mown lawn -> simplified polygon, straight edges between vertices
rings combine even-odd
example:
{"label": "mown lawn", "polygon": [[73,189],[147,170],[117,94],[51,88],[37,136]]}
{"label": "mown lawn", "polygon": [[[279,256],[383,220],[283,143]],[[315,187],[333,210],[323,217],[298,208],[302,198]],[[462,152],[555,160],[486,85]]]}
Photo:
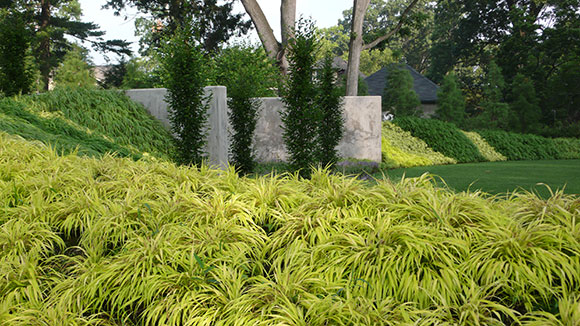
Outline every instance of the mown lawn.
{"label": "mown lawn", "polygon": [[[383,171],[391,180],[398,180],[404,175],[408,177],[416,177],[428,172],[441,177],[449,187],[456,191],[475,190],[479,189],[492,194],[511,192],[518,189],[524,189],[530,191],[537,191],[543,197],[549,196],[549,192],[545,186],[537,184],[541,183],[548,185],[553,190],[565,187],[565,192],[571,194],[580,194],[580,160],[546,160],[542,161],[521,161],[477,163],[420,167],[395,169]],[[374,177],[382,177],[379,173]]]}

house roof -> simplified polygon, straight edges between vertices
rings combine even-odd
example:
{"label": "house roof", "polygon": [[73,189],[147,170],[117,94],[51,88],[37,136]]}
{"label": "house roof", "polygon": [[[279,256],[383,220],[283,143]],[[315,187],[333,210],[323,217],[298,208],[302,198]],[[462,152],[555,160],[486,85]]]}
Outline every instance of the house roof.
{"label": "house roof", "polygon": [[[433,104],[437,102],[437,91],[439,87],[430,80],[419,73],[407,64],[402,66],[409,71],[414,81],[414,90],[423,104]],[[382,96],[385,88],[388,74],[389,66],[383,68],[366,78],[365,80],[368,86],[368,91],[369,95]]]}
{"label": "house roof", "polygon": [[[346,61],[340,57],[336,56],[333,59],[332,66],[339,74],[340,75],[346,74],[347,69],[348,65],[347,61]],[[360,78],[365,79],[367,76],[363,74],[363,73],[359,71],[359,76]],[[322,60],[317,63],[319,69],[322,65]]]}

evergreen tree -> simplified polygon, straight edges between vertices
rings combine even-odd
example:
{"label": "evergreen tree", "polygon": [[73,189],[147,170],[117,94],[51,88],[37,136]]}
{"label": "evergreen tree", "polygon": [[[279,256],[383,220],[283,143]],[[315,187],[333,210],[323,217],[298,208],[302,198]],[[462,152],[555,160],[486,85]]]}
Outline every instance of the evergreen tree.
{"label": "evergreen tree", "polygon": [[513,80],[511,92],[512,92],[512,100],[510,104],[511,109],[517,117],[513,125],[522,133],[526,133],[530,131],[530,129],[538,123],[541,117],[541,112],[533,83],[529,78],[520,73],[518,73]]}
{"label": "evergreen tree", "polygon": [[74,38],[83,42],[89,42],[94,49],[104,52],[109,51],[119,54],[126,54],[130,56],[129,43],[121,40],[103,40],[104,32],[100,31],[97,24],[80,21],[82,12],[78,0],[13,0],[11,1],[0,1],[0,8],[22,15],[25,19],[28,28],[33,34],[32,42],[33,54],[40,71],[45,90],[48,90],[49,80],[54,69],[59,66],[67,52],[71,49],[72,45],[70,38]]}
{"label": "evergreen tree", "polygon": [[262,48],[255,48],[247,46],[236,46],[223,49],[216,59],[215,80],[218,85],[223,85],[227,87],[229,118],[233,131],[231,139],[230,152],[231,161],[240,173],[245,174],[253,172],[255,165],[255,157],[252,145],[260,104],[257,98],[276,95],[271,89],[277,86],[278,70],[274,63],[270,61]]}
{"label": "evergreen tree", "polygon": [[0,92],[7,96],[15,95],[20,93],[25,94],[30,92],[32,84],[32,73],[27,58],[27,54],[31,37],[21,17],[17,14],[11,14],[0,12]]}
{"label": "evergreen tree", "polygon": [[286,107],[285,111],[281,114],[283,134],[283,138],[289,155],[289,162],[292,169],[300,170],[301,176],[308,177],[310,173],[310,167],[318,160],[318,128],[321,117],[320,109],[316,104],[317,91],[314,81],[314,67],[316,60],[316,53],[319,47],[312,22],[300,20],[294,38],[290,42],[288,57],[290,67],[287,82],[282,93],[282,99]]}
{"label": "evergreen tree", "polygon": [[406,116],[420,116],[421,114],[419,107],[421,103],[416,93],[413,88],[414,82],[410,72],[401,65],[391,65],[388,69],[387,79],[383,97],[382,108],[383,111],[389,111],[399,117]]}
{"label": "evergreen tree", "polygon": [[440,119],[445,121],[452,122],[459,126],[463,124],[465,117],[465,100],[460,89],[458,88],[456,76],[452,73],[450,73],[444,77],[443,83],[437,94],[438,101],[437,105],[436,116]]}
{"label": "evergreen tree", "polygon": [[87,62],[86,53],[83,56],[83,49],[76,45],[72,50],[67,53],[62,63],[55,73],[54,81],[56,87],[73,87],[92,88],[96,87],[96,80],[93,75],[93,72],[90,66]]}
{"label": "evergreen tree", "polygon": [[332,53],[328,53],[323,60],[322,68],[319,74],[318,93],[317,104],[320,108],[322,116],[319,127],[319,160],[322,166],[327,166],[335,163],[338,159],[337,147],[343,135],[344,129],[343,125],[344,123],[341,94],[343,94],[336,84],[336,73],[332,65],[333,61]]}
{"label": "evergreen tree", "polygon": [[493,60],[488,67],[488,71],[485,78],[483,88],[483,98],[481,105],[483,112],[479,118],[481,127],[492,129],[508,129],[509,116],[510,110],[509,105],[503,101],[503,92],[505,88],[505,82],[501,70]]}
{"label": "evergreen tree", "polygon": [[207,72],[206,61],[203,51],[198,41],[191,36],[195,34],[194,27],[188,24],[183,25],[176,30],[175,34],[167,43],[162,52],[161,60],[164,73],[163,77],[167,90],[166,100],[169,106],[169,116],[173,131],[177,136],[175,140],[180,162],[184,164],[191,164],[200,165],[206,157],[205,149],[206,139],[206,124],[208,116],[208,108],[207,99],[204,93]]}

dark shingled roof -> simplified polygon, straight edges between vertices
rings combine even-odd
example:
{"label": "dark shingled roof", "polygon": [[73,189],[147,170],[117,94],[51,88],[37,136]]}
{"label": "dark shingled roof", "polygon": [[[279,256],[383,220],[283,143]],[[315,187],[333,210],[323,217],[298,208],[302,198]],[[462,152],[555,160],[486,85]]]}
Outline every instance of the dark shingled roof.
{"label": "dark shingled roof", "polygon": [[[437,91],[439,87],[434,83],[406,64],[402,66],[409,71],[414,80],[414,89],[418,96],[422,104],[433,104],[437,102]],[[379,96],[383,95],[388,73],[388,67],[383,67],[382,69],[376,72],[365,79],[368,86],[368,91],[369,95]]]}

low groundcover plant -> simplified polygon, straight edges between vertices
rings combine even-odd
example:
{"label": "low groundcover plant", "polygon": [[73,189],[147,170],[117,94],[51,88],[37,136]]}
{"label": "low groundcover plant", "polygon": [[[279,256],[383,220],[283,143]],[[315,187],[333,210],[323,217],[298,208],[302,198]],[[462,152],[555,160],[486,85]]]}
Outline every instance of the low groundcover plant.
{"label": "low groundcover plant", "polygon": [[436,186],[429,175],[395,183],[380,180],[373,185],[322,170],[313,171],[310,179],[302,179],[296,174],[244,178],[231,171],[212,170],[204,166],[186,167],[163,161],[147,161],[107,156],[99,159],[72,155],[62,156],[44,145],[0,132],[0,325],[539,325],[579,325],[580,302],[580,198],[556,191],[546,201],[528,192],[493,197],[479,192],[456,193]]}

